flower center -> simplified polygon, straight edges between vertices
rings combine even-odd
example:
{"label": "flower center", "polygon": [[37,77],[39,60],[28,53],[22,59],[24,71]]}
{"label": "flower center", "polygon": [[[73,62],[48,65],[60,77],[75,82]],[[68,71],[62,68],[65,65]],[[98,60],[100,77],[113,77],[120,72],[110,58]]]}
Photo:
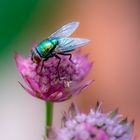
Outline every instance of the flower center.
{"label": "flower center", "polygon": [[87,123],[85,123],[85,127],[88,132],[89,132],[90,136],[91,139],[96,140],[109,140],[109,137],[107,133],[101,128],[97,128],[96,126],[92,126],[91,124]]}

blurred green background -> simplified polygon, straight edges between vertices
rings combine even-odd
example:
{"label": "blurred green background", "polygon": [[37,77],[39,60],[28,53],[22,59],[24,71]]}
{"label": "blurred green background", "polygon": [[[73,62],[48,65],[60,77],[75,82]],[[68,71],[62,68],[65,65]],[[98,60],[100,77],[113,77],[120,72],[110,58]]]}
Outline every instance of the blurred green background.
{"label": "blurred green background", "polygon": [[[0,67],[0,71],[5,71],[7,67],[7,65],[10,65],[12,61],[11,60],[13,57],[15,52],[21,52],[24,54],[28,52],[35,42],[39,41],[46,37],[52,32],[54,28],[58,27],[58,25],[63,24],[68,21],[67,20],[68,13],[73,11],[71,9],[76,3],[75,1],[61,0],[29,0],[31,1],[23,0],[5,0],[0,1],[0,54],[1,52],[0,59],[0,66],[4,65],[4,67]],[[71,21],[71,17],[69,17],[69,21]]]}

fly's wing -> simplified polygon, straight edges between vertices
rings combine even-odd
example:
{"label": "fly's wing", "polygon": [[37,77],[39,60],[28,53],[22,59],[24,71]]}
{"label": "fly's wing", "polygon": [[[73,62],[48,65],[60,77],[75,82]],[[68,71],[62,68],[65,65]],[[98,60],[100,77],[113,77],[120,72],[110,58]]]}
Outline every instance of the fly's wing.
{"label": "fly's wing", "polygon": [[55,49],[55,51],[56,53],[67,52],[75,49],[83,46],[89,43],[91,41],[87,39],[77,38],[59,38],[58,40],[59,44],[58,45]]}
{"label": "fly's wing", "polygon": [[78,28],[79,24],[79,22],[72,22],[70,23],[69,23],[63,26],[62,27],[52,34],[51,34],[49,38],[53,38],[64,37],[68,37]]}

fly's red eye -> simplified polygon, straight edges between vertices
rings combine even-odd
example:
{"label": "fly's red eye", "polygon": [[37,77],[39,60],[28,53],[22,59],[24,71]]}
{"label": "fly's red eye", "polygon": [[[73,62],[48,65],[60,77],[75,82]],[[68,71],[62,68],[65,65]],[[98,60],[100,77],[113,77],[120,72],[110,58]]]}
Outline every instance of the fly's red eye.
{"label": "fly's red eye", "polygon": [[41,60],[39,56],[36,55],[35,54],[33,59],[36,64],[39,64]]}

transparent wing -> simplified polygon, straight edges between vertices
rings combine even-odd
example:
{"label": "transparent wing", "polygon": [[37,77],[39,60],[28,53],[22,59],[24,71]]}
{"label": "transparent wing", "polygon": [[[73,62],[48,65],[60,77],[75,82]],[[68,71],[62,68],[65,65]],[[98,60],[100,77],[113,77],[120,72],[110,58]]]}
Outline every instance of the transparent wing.
{"label": "transparent wing", "polygon": [[60,38],[58,39],[59,43],[58,47],[56,47],[55,52],[58,53],[70,51],[77,48],[81,47],[89,43],[91,41],[87,39],[77,38]]}
{"label": "transparent wing", "polygon": [[51,34],[49,38],[53,38],[62,37],[68,37],[78,28],[79,24],[79,22],[72,22],[70,23],[69,23],[63,26],[55,32],[52,34]]}

